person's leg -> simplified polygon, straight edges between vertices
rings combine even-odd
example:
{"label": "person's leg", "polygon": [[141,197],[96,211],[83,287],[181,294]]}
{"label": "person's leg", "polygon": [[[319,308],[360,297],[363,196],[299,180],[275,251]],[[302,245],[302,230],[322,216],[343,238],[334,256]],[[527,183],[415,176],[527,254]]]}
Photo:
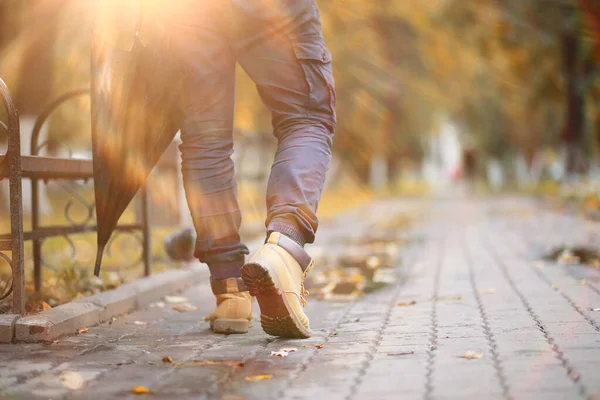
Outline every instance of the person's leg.
{"label": "person's leg", "polygon": [[173,15],[167,25],[169,53],[182,68],[185,81],[181,109],[183,117],[181,128],[182,171],[186,196],[197,235],[194,255],[209,266],[213,291],[217,297],[217,309],[211,317],[211,325],[216,332],[246,332],[251,314],[251,299],[239,278],[248,248],[240,242],[239,230],[241,221],[233,163],[231,157],[233,150],[233,125],[235,58],[227,39],[228,8],[222,6],[223,2],[199,0],[183,14]]}
{"label": "person's leg", "polygon": [[262,1],[258,0],[233,0],[233,41],[236,55],[241,65],[257,85],[260,96],[271,112],[274,133],[279,143],[268,185],[267,194],[268,215],[266,223],[268,232],[281,232],[302,245],[313,242],[318,225],[316,213],[330,159],[330,152],[335,124],[335,93],[330,54],[325,46],[318,9],[314,0],[297,0],[292,2],[283,0]]}
{"label": "person's leg", "polygon": [[261,310],[261,322],[264,330],[273,335],[293,337],[310,337],[309,321],[303,311],[305,291],[303,281],[313,262],[303,248],[304,244],[313,242],[318,225],[316,213],[331,155],[332,138],[335,125],[335,93],[330,54],[324,43],[318,11],[314,0],[285,1],[233,0],[233,41],[236,55],[240,63],[256,84],[260,95],[272,114],[272,123],[278,146],[267,189],[268,214],[266,223],[268,235],[268,241],[243,268],[242,276],[251,294],[257,297]]}

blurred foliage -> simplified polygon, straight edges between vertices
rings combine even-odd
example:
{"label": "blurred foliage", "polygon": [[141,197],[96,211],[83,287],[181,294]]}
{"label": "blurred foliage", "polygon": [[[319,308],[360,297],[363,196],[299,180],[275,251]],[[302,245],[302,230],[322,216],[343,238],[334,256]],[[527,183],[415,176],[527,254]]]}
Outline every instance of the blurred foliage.
{"label": "blurred foliage", "polygon": [[[383,142],[389,158],[398,157],[419,158],[424,153],[419,148],[424,136],[435,131],[439,115],[448,114],[462,129],[464,145],[475,148],[484,157],[502,157],[520,151],[530,163],[537,151],[547,146],[558,148],[569,143],[588,156],[597,151],[600,122],[600,84],[597,78],[600,54],[600,3],[583,0],[485,0],[456,2],[447,0],[355,2],[321,1],[329,46],[334,54],[341,119],[337,145],[344,146],[344,137],[379,138],[368,142],[372,148]],[[579,110],[569,110],[567,82],[574,80],[575,89],[584,101]],[[581,132],[569,132],[577,127],[572,115],[582,112],[583,124]],[[373,122],[390,120],[394,122],[387,126]],[[565,60],[568,51],[575,52],[572,60]],[[567,62],[575,63],[573,71],[567,71]],[[353,142],[364,148],[359,138]]]}
{"label": "blurred foliage", "polygon": [[[597,156],[600,139],[600,84],[597,78],[600,61],[600,3],[594,0],[413,0],[389,0],[367,1],[319,0],[326,40],[334,58],[339,122],[335,148],[347,167],[363,180],[367,179],[369,164],[375,153],[384,154],[392,170],[418,164],[426,153],[427,137],[436,133],[441,120],[448,117],[460,127],[464,146],[477,149],[479,158],[503,158],[521,153],[530,164],[540,149],[549,148],[558,153],[564,149],[586,165]],[[55,95],[69,89],[89,86],[88,44],[90,23],[93,18],[88,2],[73,0],[0,0],[3,40],[0,55],[0,75],[13,87],[18,87],[28,49],[45,36],[52,36],[51,92]],[[252,82],[239,70],[238,77],[236,127],[269,135],[270,121],[268,111],[261,103]],[[56,138],[69,137],[82,146],[89,147],[88,100],[80,99],[61,107],[51,121],[51,134]]]}

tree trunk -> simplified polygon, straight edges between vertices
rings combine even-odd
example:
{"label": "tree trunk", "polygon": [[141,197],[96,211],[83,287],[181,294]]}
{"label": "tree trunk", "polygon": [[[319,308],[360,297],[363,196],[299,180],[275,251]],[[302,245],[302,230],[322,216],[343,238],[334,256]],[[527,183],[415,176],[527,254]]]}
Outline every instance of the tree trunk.
{"label": "tree trunk", "polygon": [[567,175],[571,175],[584,173],[586,168],[583,149],[584,135],[584,101],[582,67],[579,61],[580,39],[576,31],[570,31],[562,35],[562,56],[565,85],[565,99],[566,107],[565,124],[563,132],[563,144],[566,152],[565,157],[566,169]]}
{"label": "tree trunk", "polygon": [[592,31],[594,40],[594,48],[595,54],[598,64],[600,64],[600,6],[597,5],[593,6],[592,4],[595,0],[578,0],[581,8],[585,14],[587,24],[588,24]]}

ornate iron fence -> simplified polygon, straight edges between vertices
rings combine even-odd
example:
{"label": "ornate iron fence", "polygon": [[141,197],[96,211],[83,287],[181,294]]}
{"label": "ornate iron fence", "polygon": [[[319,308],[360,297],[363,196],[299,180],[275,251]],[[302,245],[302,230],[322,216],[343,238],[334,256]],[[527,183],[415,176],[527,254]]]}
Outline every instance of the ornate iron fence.
{"label": "ornate iron fence", "polygon": [[[0,78],[0,94],[8,118],[6,124],[0,122],[0,130],[8,131],[8,147],[5,155],[0,155],[0,180],[8,178],[9,182],[11,226],[11,233],[0,235],[0,255],[12,268],[12,281],[0,296],[0,300],[4,299],[12,293],[13,312],[23,314],[25,309],[24,241],[32,241],[33,263],[33,278],[36,292],[40,293],[42,289],[42,267],[54,268],[42,255],[42,247],[44,240],[54,237],[64,237],[71,247],[73,261],[75,256],[75,247],[69,235],[96,231],[94,211],[95,205],[87,200],[74,189],[75,182],[93,179],[92,159],[74,159],[70,150],[68,158],[44,157],[39,155],[40,150],[49,144],[47,142],[39,143],[41,128],[55,109],[67,101],[76,97],[89,95],[89,89],[82,89],[71,91],[60,96],[53,102],[38,116],[32,132],[30,155],[21,155],[19,117],[7,87]],[[72,199],[65,204],[64,214],[67,224],[61,225],[42,226],[40,216],[40,196],[39,185],[50,180],[58,180],[63,183],[66,178],[72,184],[58,184]],[[141,222],[119,225],[113,239],[124,233],[136,235],[142,245],[141,260],[136,260],[136,264],[143,263],[145,276],[151,274],[151,239],[148,218],[148,195],[144,187],[140,194]],[[24,232],[23,225],[22,179],[30,179],[32,191],[31,202],[31,230]],[[75,201],[87,210],[84,219],[78,220],[70,214]],[[5,252],[11,252],[10,258]]]}

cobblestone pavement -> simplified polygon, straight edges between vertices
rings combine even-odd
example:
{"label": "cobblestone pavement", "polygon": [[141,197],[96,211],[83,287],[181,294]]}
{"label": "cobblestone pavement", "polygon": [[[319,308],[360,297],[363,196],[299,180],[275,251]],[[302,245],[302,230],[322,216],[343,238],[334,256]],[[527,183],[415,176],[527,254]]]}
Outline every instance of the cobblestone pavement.
{"label": "cobblestone pavement", "polygon": [[[168,308],[147,308],[50,345],[0,345],[0,390],[5,398],[131,398],[133,386],[142,385],[152,391],[148,398],[217,399],[482,399],[600,399],[600,311],[591,311],[600,307],[600,269],[536,262],[551,246],[600,243],[600,225],[538,209],[533,202],[521,199],[408,201],[387,198],[323,224],[319,245],[332,244],[332,251],[343,251],[340,238],[359,237],[400,213],[420,213],[421,217],[410,230],[416,241],[404,249],[397,270],[398,282],[352,301],[310,300],[307,311],[315,334],[308,340],[284,340],[266,336],[257,320],[248,335],[219,336],[211,333],[202,319],[214,306],[208,283],[192,288],[184,294],[200,311],[179,313]],[[269,354],[283,347],[299,348],[284,359]],[[249,381],[244,378],[257,375],[273,375],[269,380]],[[167,354],[180,366],[161,362]],[[461,358],[467,350],[480,358]],[[244,362],[242,367],[218,361]]]}

